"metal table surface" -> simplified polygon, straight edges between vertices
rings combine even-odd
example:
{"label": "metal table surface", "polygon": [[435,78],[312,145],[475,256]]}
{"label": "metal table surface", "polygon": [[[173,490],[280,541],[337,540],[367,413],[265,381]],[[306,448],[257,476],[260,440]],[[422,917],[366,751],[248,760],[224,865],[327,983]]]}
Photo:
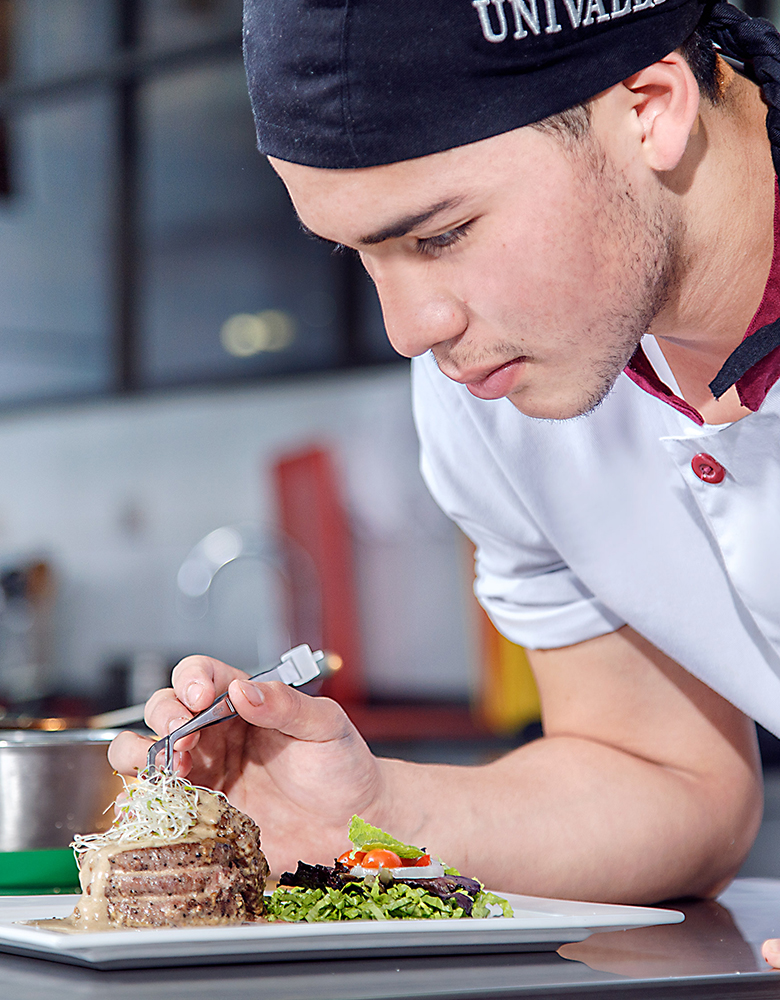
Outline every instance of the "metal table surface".
{"label": "metal table surface", "polygon": [[0,954],[0,997],[4,1000],[187,1000],[272,1000],[389,1000],[393,998],[557,998],[583,997],[632,998],[683,998],[780,997],[780,972],[769,970],[760,955],[760,943],[768,936],[780,937],[780,879],[748,879],[736,881],[717,901],[675,901],[674,907],[686,911],[685,923],[593,935],[581,943],[564,945],[557,953],[477,955],[439,957],[204,966],[104,972]]}

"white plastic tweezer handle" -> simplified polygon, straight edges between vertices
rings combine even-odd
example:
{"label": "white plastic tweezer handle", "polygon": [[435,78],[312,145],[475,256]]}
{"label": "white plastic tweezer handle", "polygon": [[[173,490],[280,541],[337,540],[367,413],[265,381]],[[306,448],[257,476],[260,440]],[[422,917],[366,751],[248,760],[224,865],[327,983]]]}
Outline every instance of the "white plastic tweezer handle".
{"label": "white plastic tweezer handle", "polygon": [[[284,653],[276,666],[251,677],[251,681],[280,681],[291,686],[297,687],[309,682],[320,676],[327,656],[320,650],[313,652],[307,644],[301,644]],[[172,773],[174,744],[180,739],[192,733],[238,716],[227,694],[223,694],[213,702],[211,706],[171,733],[154,743],[149,749],[147,761],[147,772],[152,775],[156,769],[156,758],[163,749],[166,753],[166,769]]]}

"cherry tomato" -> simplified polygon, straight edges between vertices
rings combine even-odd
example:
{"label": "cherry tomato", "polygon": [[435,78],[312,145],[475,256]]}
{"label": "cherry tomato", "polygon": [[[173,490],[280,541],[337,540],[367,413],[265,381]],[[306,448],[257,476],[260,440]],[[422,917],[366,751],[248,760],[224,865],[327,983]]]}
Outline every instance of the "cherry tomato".
{"label": "cherry tomato", "polygon": [[416,866],[429,866],[431,863],[431,858],[429,854],[424,854],[410,864]]}
{"label": "cherry tomato", "polygon": [[396,868],[402,865],[400,857],[392,851],[381,848],[376,848],[366,853],[360,864],[363,868]]}
{"label": "cherry tomato", "polygon": [[365,852],[352,849],[352,850],[345,852],[337,858],[337,862],[352,866],[360,864],[365,856]]}

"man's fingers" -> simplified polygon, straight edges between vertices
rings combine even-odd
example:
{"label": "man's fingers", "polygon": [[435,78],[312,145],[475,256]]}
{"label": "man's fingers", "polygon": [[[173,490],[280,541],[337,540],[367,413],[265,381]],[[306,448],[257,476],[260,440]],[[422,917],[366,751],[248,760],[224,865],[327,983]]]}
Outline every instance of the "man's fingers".
{"label": "man's fingers", "polygon": [[312,742],[325,742],[343,737],[353,728],[344,710],[336,703],[327,698],[314,698],[287,686],[281,682],[253,682],[246,680],[233,680],[228,689],[229,697],[239,715],[251,724],[262,728],[275,730],[300,740]]}
{"label": "man's fingers", "polygon": [[[310,697],[279,682],[250,682],[245,673],[206,657],[189,657],[177,666],[174,680],[175,688],[156,692],[147,703],[146,720],[155,733],[166,735],[186,722],[200,709],[198,698],[191,708],[183,703],[184,691],[192,683],[201,684],[206,708],[212,702],[221,685],[229,683],[228,692],[235,709],[246,722],[263,729],[276,731],[301,741],[326,743],[355,733],[354,728],[342,708],[330,699]],[[151,741],[132,732],[123,732],[113,742],[109,750],[109,761],[116,770],[124,774],[135,774],[145,766]],[[195,733],[176,742],[175,767],[182,776],[192,768],[191,751],[199,741],[201,733]]]}
{"label": "man's fingers", "polygon": [[[246,678],[245,673],[206,656],[188,656],[175,667],[172,677],[173,687],[155,692],[148,700],[145,711],[145,722],[157,734],[166,735],[190,720],[192,716],[210,706],[217,696],[225,691],[230,681],[236,677]],[[198,738],[195,734],[177,743],[177,750],[190,750],[196,745]]]}
{"label": "man's fingers", "polygon": [[[134,776],[146,766],[148,751],[153,741],[133,732],[126,731],[119,734],[110,744],[108,752],[108,761],[114,769],[121,774]],[[192,768],[192,759],[189,753],[180,751],[178,742],[177,749],[174,754],[174,770],[182,777],[186,776]]]}
{"label": "man's fingers", "polygon": [[211,705],[215,698],[224,693],[233,679],[247,677],[246,673],[210,657],[199,655],[185,657],[174,669],[172,676],[173,689],[180,701],[194,714],[203,710]]}
{"label": "man's fingers", "polygon": [[771,939],[764,942],[762,946],[762,954],[767,963],[775,968],[780,968],[780,939]]}
{"label": "man's fingers", "polygon": [[134,775],[146,764],[146,757],[152,741],[135,733],[127,731],[121,733],[111,742],[108,752],[108,760],[112,767],[121,774]]}
{"label": "man's fingers", "polygon": [[[161,736],[166,735],[179,728],[191,719],[193,715],[177,698],[173,689],[163,689],[154,693],[147,702],[144,715],[145,722],[155,733]],[[195,746],[198,738],[197,733],[176,742],[176,748],[180,750],[188,750]]]}
{"label": "man's fingers", "polygon": [[173,689],[167,688],[154,692],[146,702],[144,713],[144,722],[155,732],[163,732],[161,722],[169,718],[172,707],[181,714],[189,714],[177,700]]}

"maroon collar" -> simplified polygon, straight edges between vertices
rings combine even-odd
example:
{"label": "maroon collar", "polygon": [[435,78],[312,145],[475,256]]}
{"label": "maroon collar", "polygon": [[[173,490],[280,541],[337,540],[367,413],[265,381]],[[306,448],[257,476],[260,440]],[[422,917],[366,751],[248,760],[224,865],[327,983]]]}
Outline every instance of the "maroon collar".
{"label": "maroon collar", "polygon": [[[755,333],[780,319],[780,191],[776,180],[775,187],[774,230],[774,250],[769,274],[761,302],[743,338],[743,343]],[[752,364],[735,383],[741,404],[753,411],[757,411],[770,389],[780,377],[780,346],[775,346]],[[658,376],[640,344],[625,369],[627,376],[648,393],[659,398],[701,425],[705,422],[698,411],[672,391]]]}

